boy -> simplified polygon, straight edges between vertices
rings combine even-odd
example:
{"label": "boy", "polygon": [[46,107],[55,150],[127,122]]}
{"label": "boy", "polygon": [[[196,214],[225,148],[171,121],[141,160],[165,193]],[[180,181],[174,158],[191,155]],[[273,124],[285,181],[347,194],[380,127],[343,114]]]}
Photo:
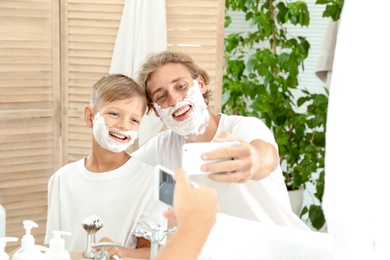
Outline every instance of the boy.
{"label": "boy", "polygon": [[110,249],[110,253],[123,257],[150,258],[150,242],[144,238],[137,238],[130,233],[136,230],[149,230],[148,226],[155,223],[165,227],[166,223],[162,215],[166,208],[155,200],[153,196],[153,168],[130,156],[125,150],[135,141],[141,120],[146,110],[146,99],[143,89],[129,77],[117,74],[103,76],[93,87],[90,105],[86,106],[84,110],[84,119],[87,126],[92,129],[92,149],[91,154],[78,161],[65,165],[50,178],[48,188],[48,216],[45,243],[49,243],[53,230],[59,230],[71,232],[71,236],[64,237],[67,250],[73,252],[83,252],[87,242],[87,234],[81,224],[84,219],[92,215],[100,217],[104,223],[102,228],[95,234],[100,237],[105,237],[102,241],[112,240],[121,243],[122,247]]}

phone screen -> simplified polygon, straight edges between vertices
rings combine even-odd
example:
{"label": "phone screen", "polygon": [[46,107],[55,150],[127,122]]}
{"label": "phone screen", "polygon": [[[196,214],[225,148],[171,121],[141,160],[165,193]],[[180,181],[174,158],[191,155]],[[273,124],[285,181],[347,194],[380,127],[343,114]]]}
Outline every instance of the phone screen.
{"label": "phone screen", "polygon": [[175,181],[173,179],[172,175],[169,174],[162,169],[160,167],[159,172],[159,200],[172,207],[173,207],[173,197],[175,185]]}
{"label": "phone screen", "polygon": [[200,167],[204,164],[215,163],[233,159],[231,158],[226,158],[211,160],[205,160],[207,161],[202,160],[201,155],[206,152],[224,148],[237,147],[240,143],[238,142],[200,142],[196,143],[185,143],[182,147],[182,162],[181,166],[189,175],[204,174],[209,174],[215,172],[203,172]]}

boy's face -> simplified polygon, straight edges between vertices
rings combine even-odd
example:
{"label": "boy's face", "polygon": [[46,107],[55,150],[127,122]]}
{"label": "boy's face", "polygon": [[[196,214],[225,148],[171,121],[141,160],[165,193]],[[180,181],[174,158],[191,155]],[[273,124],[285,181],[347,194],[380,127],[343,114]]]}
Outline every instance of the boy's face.
{"label": "boy's face", "polygon": [[118,100],[108,103],[104,103],[96,113],[99,112],[100,116],[104,117],[106,127],[110,129],[109,133],[109,137],[120,143],[126,143],[130,141],[128,136],[124,136],[121,132],[128,131],[138,131],[141,121],[145,111],[144,102],[140,97],[135,97],[131,99]]}

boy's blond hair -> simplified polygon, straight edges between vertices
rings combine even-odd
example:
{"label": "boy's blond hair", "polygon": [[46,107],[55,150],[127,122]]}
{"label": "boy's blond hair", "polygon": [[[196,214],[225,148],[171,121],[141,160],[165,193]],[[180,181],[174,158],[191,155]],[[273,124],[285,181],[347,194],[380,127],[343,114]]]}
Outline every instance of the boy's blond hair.
{"label": "boy's blond hair", "polygon": [[104,103],[108,102],[112,102],[118,100],[131,99],[135,97],[140,97],[144,102],[143,108],[145,113],[147,106],[147,101],[145,92],[142,87],[129,77],[121,74],[110,74],[103,77],[93,85],[92,93],[90,102],[90,106],[95,109],[99,109]]}

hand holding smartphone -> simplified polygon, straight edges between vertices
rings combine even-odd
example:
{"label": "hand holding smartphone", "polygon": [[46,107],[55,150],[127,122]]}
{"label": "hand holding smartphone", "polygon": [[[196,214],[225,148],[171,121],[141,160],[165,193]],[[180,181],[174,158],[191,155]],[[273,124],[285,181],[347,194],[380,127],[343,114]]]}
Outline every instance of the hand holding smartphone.
{"label": "hand holding smartphone", "polygon": [[201,142],[197,143],[187,143],[182,146],[182,161],[181,166],[189,175],[202,174],[209,174],[214,172],[205,172],[200,169],[203,164],[207,164],[214,163],[229,160],[228,158],[224,159],[208,160],[206,161],[201,158],[202,154],[207,152],[217,150],[217,149],[235,147],[239,145],[239,142]]}
{"label": "hand holding smartphone", "polygon": [[[166,168],[161,165],[156,165],[154,168],[154,181],[154,187],[156,199],[160,201],[166,205],[171,208],[173,208],[173,201],[175,185],[175,182],[173,178],[174,172],[171,170]],[[191,183],[194,188],[198,188],[199,186],[195,182],[191,182]]]}

